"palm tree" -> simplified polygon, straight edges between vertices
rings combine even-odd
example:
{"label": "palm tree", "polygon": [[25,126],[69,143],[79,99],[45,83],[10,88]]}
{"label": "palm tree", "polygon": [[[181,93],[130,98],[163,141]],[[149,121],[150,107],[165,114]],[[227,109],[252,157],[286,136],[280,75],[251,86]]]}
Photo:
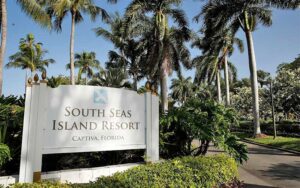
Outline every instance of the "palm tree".
{"label": "palm tree", "polygon": [[[71,23],[70,46],[70,80],[72,85],[76,84],[75,83],[74,58],[74,42],[75,28],[75,24],[79,23],[79,22],[83,21],[82,13],[85,13],[89,15],[92,21],[95,21],[98,15],[101,15],[102,19],[107,21],[109,18],[109,16],[105,10],[99,7],[94,4],[93,0],[79,0],[81,1],[75,0],[52,0],[47,4],[48,6],[48,12],[51,17],[54,18],[53,26],[57,31],[61,31],[62,22],[69,12],[70,12],[71,16]],[[108,2],[116,2],[116,0],[108,0]]]}
{"label": "palm tree", "polygon": [[172,98],[178,101],[182,104],[186,101],[188,97],[192,95],[193,91],[193,87],[192,78],[190,77],[185,78],[179,74],[178,79],[172,79],[172,83],[170,89],[172,89],[172,93],[171,94]]}
{"label": "palm tree", "polygon": [[264,85],[268,85],[269,83],[270,75],[271,74],[262,70],[258,70],[257,73],[258,79],[259,85],[260,83],[261,89]]}
{"label": "palm tree", "polygon": [[99,86],[112,87],[119,88],[123,88],[123,87],[127,88],[131,88],[131,84],[127,81],[128,79],[128,77],[126,73],[123,69],[117,68],[113,68],[111,67],[106,70],[101,70],[93,76],[93,79],[89,81],[88,85]]}
{"label": "palm tree", "polygon": [[56,77],[51,76],[53,77],[46,79],[48,80],[47,85],[48,86],[52,88],[55,88],[60,86],[61,85],[68,85],[70,82],[69,77],[68,77],[61,75]]}
{"label": "palm tree", "polygon": [[[222,67],[224,71],[224,75],[226,92],[226,106],[230,105],[230,94],[229,77],[228,60],[228,56],[232,55],[234,51],[234,44],[236,44],[240,52],[244,51],[243,41],[238,38],[234,37],[233,33],[228,29],[226,29],[221,32],[213,36],[209,35],[212,33],[208,33],[204,32],[205,34],[204,40],[206,41],[206,47],[202,46],[203,52],[204,53],[208,52],[206,51],[211,51],[212,53],[215,51],[219,51],[221,57],[220,58],[221,64],[222,62]],[[231,67],[232,72],[234,67]]]}
{"label": "palm tree", "polygon": [[[153,69],[149,72],[151,77],[159,78],[160,85],[161,89],[162,109],[164,113],[168,111],[168,95],[167,78],[171,73],[173,68],[179,70],[180,61],[181,62],[188,67],[189,59],[189,52],[183,43],[190,39],[190,33],[184,12],[181,10],[176,8],[181,2],[181,0],[157,0],[153,1],[137,0],[133,0],[126,9],[126,25],[130,25],[135,24],[138,19],[143,16],[151,15],[152,29],[145,32],[144,36],[147,41],[147,62],[146,62],[148,69]],[[177,28],[170,29],[169,24],[168,26],[170,16],[178,26]]]}
{"label": "palm tree", "polygon": [[225,28],[230,28],[232,33],[235,34],[240,28],[244,31],[247,41],[249,61],[250,75],[253,100],[253,111],[255,131],[255,135],[261,134],[259,119],[259,102],[258,87],[257,78],[256,61],[253,42],[252,33],[255,29],[258,23],[261,23],[266,26],[270,26],[272,23],[271,15],[271,11],[269,7],[285,8],[289,8],[296,9],[299,5],[299,0],[288,1],[266,0],[257,1],[241,0],[210,0],[203,8],[200,14],[199,14],[194,18],[198,19],[202,14],[204,17],[204,22],[205,30],[214,33],[221,31]]}
{"label": "palm tree", "polygon": [[133,34],[138,29],[136,25],[130,29],[130,31],[125,32],[123,28],[124,26],[124,20],[117,13],[116,16],[109,22],[110,26],[110,31],[104,28],[100,27],[94,29],[97,36],[100,36],[108,40],[114,44],[114,46],[120,51],[109,51],[109,62],[107,66],[115,67],[124,68],[124,71],[128,72],[132,78],[133,82],[133,89],[137,92],[137,85],[138,81],[142,79],[145,76],[141,72],[140,64],[142,63],[142,58],[145,53],[145,49],[142,41],[134,38]]}
{"label": "palm tree", "polygon": [[203,56],[198,56],[193,59],[193,64],[196,68],[195,83],[199,84],[200,85],[201,83],[210,84],[214,81],[215,81],[217,90],[217,100],[220,104],[222,102],[221,89],[221,78],[220,71],[221,67],[218,55],[201,55]]}
{"label": "palm tree", "polygon": [[52,59],[45,59],[44,56],[46,55],[47,51],[43,49],[42,48],[42,43],[35,42],[35,38],[34,38],[33,34],[28,34],[26,37],[21,39],[19,45],[19,51],[9,57],[9,61],[6,65],[6,68],[20,68],[26,70],[26,78],[25,82],[26,84],[28,74],[27,71],[31,71],[31,77],[33,73],[38,70],[41,71],[46,71],[46,66],[47,68],[49,64],[56,62]]}
{"label": "palm tree", "polygon": [[[100,67],[100,62],[96,59],[96,55],[95,52],[84,52],[80,53],[76,53],[75,56],[74,68],[79,68],[78,75],[78,82],[80,82],[82,73],[86,74],[85,75],[85,84],[87,84],[87,79],[92,77],[94,75],[93,70],[93,68],[99,69]],[[67,69],[70,69],[70,64],[67,64]]]}
{"label": "palm tree", "polygon": [[[43,9],[41,5],[35,0],[17,0],[17,1],[20,5],[23,11],[33,18],[34,20],[43,26],[49,26],[50,21],[49,17]],[[0,56],[0,96],[2,95],[3,75],[3,70],[2,68],[6,49],[7,29],[7,15],[6,0],[1,0],[0,12],[1,12],[0,16],[1,16],[0,20],[1,26],[0,30],[1,32]]]}

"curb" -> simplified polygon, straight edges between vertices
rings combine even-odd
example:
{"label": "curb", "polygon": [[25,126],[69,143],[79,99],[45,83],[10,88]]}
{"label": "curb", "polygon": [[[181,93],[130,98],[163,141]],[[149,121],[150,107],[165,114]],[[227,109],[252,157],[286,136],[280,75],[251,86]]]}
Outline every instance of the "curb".
{"label": "curb", "polygon": [[272,149],[276,149],[282,151],[292,153],[297,155],[300,156],[300,152],[292,150],[280,148],[276,147],[263,144],[251,141],[247,139],[240,139],[241,141],[252,144],[265,147]]}

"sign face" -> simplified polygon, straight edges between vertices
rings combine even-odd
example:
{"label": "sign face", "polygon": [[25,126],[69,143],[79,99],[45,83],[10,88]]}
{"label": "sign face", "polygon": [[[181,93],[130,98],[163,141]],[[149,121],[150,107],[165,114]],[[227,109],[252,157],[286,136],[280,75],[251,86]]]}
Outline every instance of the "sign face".
{"label": "sign face", "polygon": [[145,134],[146,130],[145,103],[145,95],[139,95],[133,91],[122,89],[100,87],[82,86],[78,87],[66,86],[61,86],[54,89],[48,87],[47,115],[47,119],[43,129],[43,140],[42,153],[46,154],[53,153],[85,152],[96,151],[120,150],[131,149],[146,149],[146,141]]}
{"label": "sign face", "polygon": [[120,150],[145,149],[146,160],[154,162],[159,160],[159,98],[153,95],[149,92],[140,95],[133,91],[122,89],[93,86],[84,86],[80,85],[72,86],[60,86],[57,88],[51,88],[47,86],[46,82],[36,82],[32,85],[28,85],[26,89],[26,94],[23,127],[22,139],[21,160],[19,178],[19,182],[32,182],[34,178],[37,182],[41,179],[42,154],[64,153],[87,152]]}

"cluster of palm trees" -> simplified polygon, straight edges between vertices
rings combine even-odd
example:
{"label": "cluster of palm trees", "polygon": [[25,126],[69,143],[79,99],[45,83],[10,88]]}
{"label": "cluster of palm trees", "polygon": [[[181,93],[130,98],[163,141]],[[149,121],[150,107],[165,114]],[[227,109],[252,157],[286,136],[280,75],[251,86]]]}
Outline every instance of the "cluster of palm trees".
{"label": "cluster of palm trees", "polygon": [[[255,54],[252,34],[259,23],[269,27],[272,23],[271,14],[271,8],[294,9],[300,5],[300,0],[207,0],[200,13],[195,16],[195,21],[203,20],[203,25],[200,29],[200,36],[189,29],[188,21],[184,12],[180,7],[182,0],[132,0],[128,6],[123,17],[118,14],[111,16],[103,9],[90,0],[17,0],[23,10],[42,26],[58,31],[62,31],[62,21],[66,18],[67,14],[71,14],[70,55],[70,61],[67,66],[70,70],[70,83],[75,85],[75,67],[79,68],[78,77],[80,81],[82,72],[86,75],[85,82],[94,75],[90,83],[94,85],[100,85],[104,83],[109,86],[110,79],[115,81],[119,78],[129,75],[133,81],[133,89],[138,91],[138,82],[145,77],[155,90],[160,86],[162,112],[168,112],[168,89],[167,80],[174,70],[179,76],[179,80],[173,80],[172,89],[172,95],[177,96],[183,104],[186,100],[190,89],[191,78],[183,78],[181,74],[181,67],[190,68],[196,67],[194,85],[203,85],[207,87],[216,87],[217,93],[217,101],[222,103],[221,86],[221,70],[224,70],[225,89],[226,93],[225,104],[230,106],[230,85],[236,78],[236,70],[228,59],[233,52],[235,44],[240,51],[245,51],[241,39],[236,38],[237,31],[241,29],[245,33],[247,44],[253,103],[253,113],[255,129],[255,134],[260,134],[257,74]],[[97,35],[106,39],[114,44],[115,50],[109,52],[109,60],[106,64],[106,70],[102,69],[97,74],[93,74],[93,68],[99,69],[100,65],[92,51],[74,55],[74,41],[75,25],[83,20],[83,14],[89,15],[92,21],[99,17],[111,26],[109,31],[101,27],[93,29]],[[5,51],[6,35],[6,0],[1,0],[1,33],[2,37],[0,55],[0,88],[2,88],[2,73],[3,55]],[[191,60],[189,50],[186,45],[190,40],[193,47],[197,47],[202,51],[202,55]],[[18,60],[12,56],[8,66],[12,66]],[[106,0],[110,3],[116,3],[116,0]]]}

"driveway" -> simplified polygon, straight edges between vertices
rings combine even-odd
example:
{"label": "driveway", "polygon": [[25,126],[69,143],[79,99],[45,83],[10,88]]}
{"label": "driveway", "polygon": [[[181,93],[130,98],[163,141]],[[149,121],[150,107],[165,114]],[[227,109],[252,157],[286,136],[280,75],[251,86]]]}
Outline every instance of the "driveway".
{"label": "driveway", "polygon": [[[251,144],[245,143],[247,145],[249,154],[248,153],[249,160],[239,167],[240,178],[245,184],[245,188],[269,188],[273,187],[292,188],[300,188],[300,156],[295,154],[290,153]],[[220,152],[212,148],[209,152],[212,153],[216,153]]]}

